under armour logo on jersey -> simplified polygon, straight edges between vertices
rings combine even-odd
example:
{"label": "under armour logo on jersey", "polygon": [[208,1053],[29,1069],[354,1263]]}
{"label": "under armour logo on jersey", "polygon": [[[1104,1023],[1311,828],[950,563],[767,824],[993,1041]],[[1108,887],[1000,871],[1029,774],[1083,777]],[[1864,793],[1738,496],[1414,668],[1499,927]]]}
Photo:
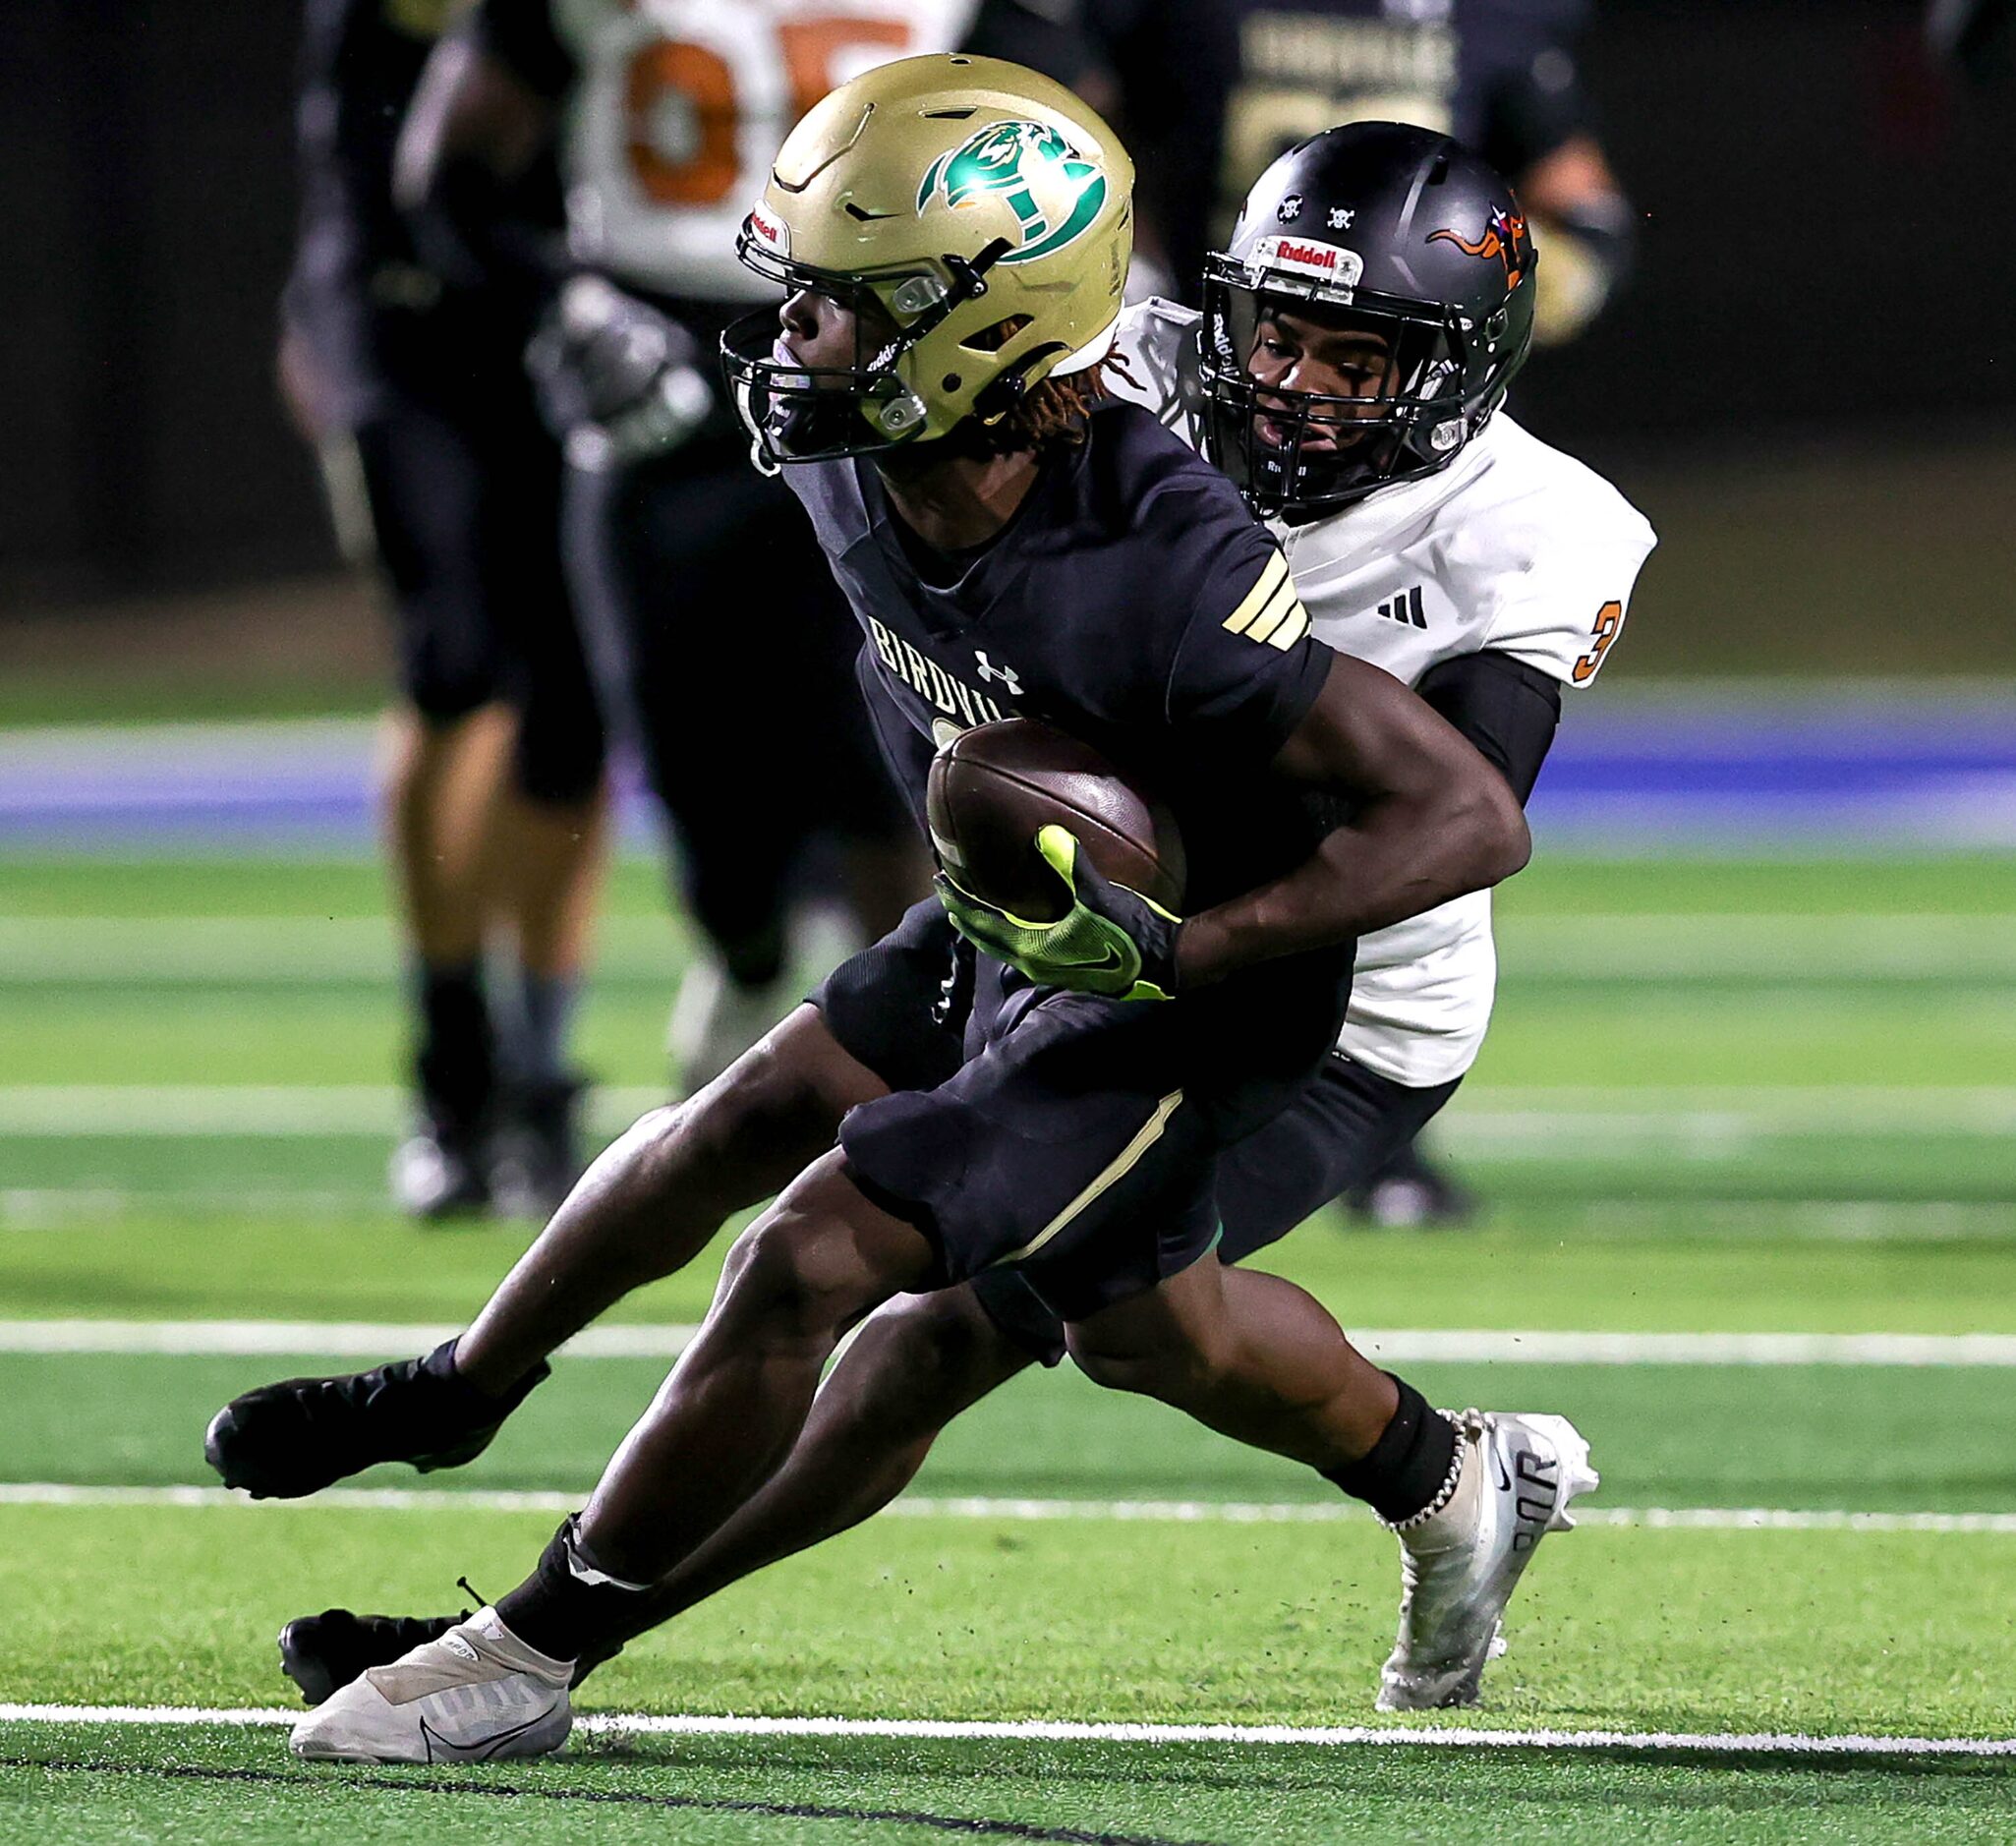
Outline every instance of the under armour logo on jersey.
{"label": "under armour logo on jersey", "polygon": [[1008,697],[1015,698],[1022,696],[1022,688],[1015,670],[1006,665],[996,667],[985,651],[976,649],[975,653],[978,674],[983,682],[997,679],[1003,682]]}
{"label": "under armour logo on jersey", "polygon": [[1377,615],[1424,630],[1428,625],[1424,614],[1421,587],[1417,585],[1390,601],[1376,606]]}

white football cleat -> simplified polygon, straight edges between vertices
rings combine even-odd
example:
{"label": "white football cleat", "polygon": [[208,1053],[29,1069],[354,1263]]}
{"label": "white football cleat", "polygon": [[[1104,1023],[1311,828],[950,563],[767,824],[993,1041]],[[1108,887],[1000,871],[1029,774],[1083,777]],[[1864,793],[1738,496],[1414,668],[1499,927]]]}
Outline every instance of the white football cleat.
{"label": "white football cleat", "polygon": [[1460,1468],[1456,1489],[1445,1507],[1414,1524],[1396,1529],[1401,1540],[1404,1589],[1397,1643],[1382,1670],[1378,1710],[1419,1710],[1475,1704],[1484,1664],[1505,1650],[1500,1632],[1502,1614],[1538,1542],[1548,1531],[1572,1529],[1571,1502],[1598,1485],[1587,1443],[1564,1416],[1466,1411],[1458,1419]]}
{"label": "white football cleat", "polygon": [[667,1025],[667,1056],[676,1075],[679,1093],[691,1097],[716,1079],[788,1012],[802,995],[785,973],[759,987],[743,987],[731,981],[718,961],[704,957],[691,964],[681,979]]}
{"label": "white football cleat", "polygon": [[370,1668],[296,1724],[289,1745],[299,1758],[327,1760],[417,1763],[492,1760],[543,1756],[559,1749],[571,1731],[569,1689],[573,1662],[553,1660],[519,1642],[490,1607],[389,1664]]}
{"label": "white football cleat", "polygon": [[666,1051],[678,1094],[690,1097],[714,1081],[781,1020],[841,962],[867,946],[851,917],[835,903],[814,902],[796,907],[790,915],[786,963],[772,981],[752,988],[732,982],[718,957],[704,952],[697,955],[682,978],[667,1023]]}

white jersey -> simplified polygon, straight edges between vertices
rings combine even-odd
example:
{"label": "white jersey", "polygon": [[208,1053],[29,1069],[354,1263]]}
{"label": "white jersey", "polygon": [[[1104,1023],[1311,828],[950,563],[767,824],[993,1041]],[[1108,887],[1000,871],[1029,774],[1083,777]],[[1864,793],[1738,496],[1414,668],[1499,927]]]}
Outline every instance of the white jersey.
{"label": "white jersey", "polygon": [[971,25],[980,0],[551,0],[553,26],[581,72],[566,105],[561,144],[570,244],[575,259],[635,286],[664,294],[727,303],[768,301],[776,290],[741,266],[734,254],[737,234],[788,131],[827,91],[884,62],[955,47]]}
{"label": "white jersey", "polygon": [[[1622,626],[1637,574],[1656,541],[1647,520],[1592,470],[1533,437],[1500,411],[1447,468],[1425,478],[1385,488],[1326,518],[1298,526],[1272,521],[1317,637],[1335,649],[1379,665],[1411,685],[1440,662],[1487,650],[1503,652],[1575,688],[1592,681]],[[1450,1081],[1470,1067],[1488,1023],[1497,977],[1489,892],[1477,892],[1360,939],[1341,1052],[1391,1079],[1417,1088]],[[1138,387],[1113,380],[1117,393],[1141,403],[1193,443],[1195,312],[1154,300],[1127,312],[1117,344]]]}

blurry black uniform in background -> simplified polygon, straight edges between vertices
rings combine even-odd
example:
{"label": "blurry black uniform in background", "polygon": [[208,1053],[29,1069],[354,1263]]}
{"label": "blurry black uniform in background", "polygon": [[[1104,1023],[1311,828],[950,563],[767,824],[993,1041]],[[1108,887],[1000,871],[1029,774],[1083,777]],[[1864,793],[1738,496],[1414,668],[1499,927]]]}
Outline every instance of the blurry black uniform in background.
{"label": "blurry black uniform in background", "polygon": [[[735,260],[734,237],[786,132],[831,87],[876,62],[963,44],[1075,77],[1083,58],[1076,32],[1022,0],[908,0],[818,19],[761,0],[734,7],[666,0],[645,9],[616,0],[479,0],[458,47],[468,60],[434,157],[433,204],[472,247],[496,235],[470,220],[500,208],[494,195],[481,204],[473,168],[510,179],[527,144],[557,152],[564,177],[569,230],[567,269],[547,278],[548,310],[531,357],[553,424],[567,433],[567,565],[589,628],[609,717],[631,730],[673,827],[685,909],[706,938],[674,1011],[671,1052],[688,1089],[712,1078],[800,997],[788,967],[790,903],[812,841],[836,840],[855,944],[882,936],[922,889],[927,868],[906,815],[883,774],[851,685],[852,625],[802,513],[779,483],[757,474],[720,386],[715,352],[720,330],[769,294]],[[760,690],[765,721],[753,731],[744,720],[752,687]]]}
{"label": "blurry black uniform in background", "polygon": [[1575,60],[1575,40],[1589,11],[1587,0],[1083,0],[1083,25],[1114,87],[1117,120],[1142,174],[1142,216],[1175,283],[1174,296],[1195,304],[1204,254],[1223,245],[1244,192],[1279,153],[1322,130],[1359,120],[1402,120],[1454,135],[1514,180],[1542,252],[1537,338],[1543,343],[1571,338],[1598,311],[1628,261],[1632,214],[1600,152]]}
{"label": "blurry black uniform in background", "polygon": [[[393,843],[414,967],[420,1131],[394,1162],[394,1191],[415,1215],[436,1216],[489,1204],[500,1160],[512,1184],[548,1196],[571,1185],[571,1118],[576,1086],[560,1063],[579,944],[567,923],[524,922],[488,875],[491,831],[515,814],[563,839],[596,826],[604,772],[601,725],[558,557],[559,452],[538,418],[521,360],[526,331],[480,295],[448,286],[420,260],[392,198],[396,141],[430,51],[453,10],[449,0],[308,0],[298,121],[303,198],[299,254],[283,299],[282,379],[298,421],[322,453],[344,548],[376,563],[391,595],[408,726],[390,793]],[[494,922],[515,927],[518,990],[502,1012],[511,1029],[501,1057],[482,975],[485,940]],[[526,176],[524,210],[557,221],[558,191],[549,170]],[[544,1196],[512,1201],[543,1214]]]}
{"label": "blurry black uniform in background", "polygon": [[1926,22],[1927,42],[1932,53],[1985,90],[2006,85],[2016,73],[2016,0],[1930,0]]}

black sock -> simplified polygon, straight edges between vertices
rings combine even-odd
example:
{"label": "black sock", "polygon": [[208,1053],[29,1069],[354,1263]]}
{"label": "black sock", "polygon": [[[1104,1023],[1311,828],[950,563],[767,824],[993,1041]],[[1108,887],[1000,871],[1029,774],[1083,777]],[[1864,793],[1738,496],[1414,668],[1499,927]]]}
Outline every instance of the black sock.
{"label": "black sock", "polygon": [[1366,1457],[1323,1475],[1351,1496],[1365,1501],[1388,1524],[1399,1524],[1425,1510],[1446,1483],[1456,1457],[1457,1430],[1412,1386],[1394,1376],[1400,1402],[1390,1422]]}
{"label": "black sock", "polygon": [[778,920],[756,929],[753,933],[720,940],[719,946],[722,963],[728,978],[735,985],[747,990],[768,987],[781,976],[789,945],[784,922]]}
{"label": "black sock", "polygon": [[458,1371],[454,1357],[459,1336],[436,1347],[420,1361],[421,1370],[441,1384],[476,1423],[492,1416],[498,1419],[514,1411],[532,1391],[551,1373],[549,1364],[542,1359],[504,1391],[490,1393]]}
{"label": "black sock", "polygon": [[570,1082],[565,1061],[566,1042],[578,992],[578,980],[572,975],[545,976],[521,969],[517,982],[519,1005],[509,1057],[519,1081],[531,1092],[548,1092],[565,1087]]}
{"label": "black sock", "polygon": [[494,1605],[505,1626],[525,1644],[554,1659],[572,1661],[591,1654],[605,1657],[649,1623],[648,1608],[651,1586],[638,1586],[607,1581],[587,1581],[580,1573],[585,1570],[601,1575],[583,1549],[577,1533],[578,1514],[564,1521],[543,1552],[533,1575]]}
{"label": "black sock", "polygon": [[494,1085],[494,1058],[491,1027],[480,960],[452,963],[420,963],[415,970],[414,985],[420,1031],[415,1067],[420,1089],[430,1108],[454,1127],[475,1125],[488,1110]]}

